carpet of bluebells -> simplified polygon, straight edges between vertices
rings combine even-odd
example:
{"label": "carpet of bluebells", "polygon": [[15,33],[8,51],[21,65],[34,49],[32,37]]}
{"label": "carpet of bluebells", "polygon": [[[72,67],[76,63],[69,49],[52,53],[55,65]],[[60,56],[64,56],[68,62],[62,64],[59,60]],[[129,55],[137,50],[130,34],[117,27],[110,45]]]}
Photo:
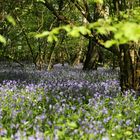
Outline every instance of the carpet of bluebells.
{"label": "carpet of bluebells", "polygon": [[17,66],[8,66],[4,64],[0,66],[0,140],[79,140],[127,140],[131,139],[136,140],[140,139],[140,98],[135,96],[133,91],[128,91],[122,95],[119,84],[118,75],[119,70],[115,70],[100,68],[96,71],[82,71],[81,67],[72,68],[68,66],[63,67],[55,64],[54,70],[49,72],[46,70],[42,71],[38,71],[33,68],[33,66],[29,66],[26,68],[21,68]]}

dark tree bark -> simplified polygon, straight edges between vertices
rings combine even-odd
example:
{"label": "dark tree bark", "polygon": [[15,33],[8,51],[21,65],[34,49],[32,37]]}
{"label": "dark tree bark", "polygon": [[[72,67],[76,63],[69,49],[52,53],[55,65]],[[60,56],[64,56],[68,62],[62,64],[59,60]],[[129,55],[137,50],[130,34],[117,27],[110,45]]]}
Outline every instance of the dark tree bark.
{"label": "dark tree bark", "polygon": [[99,57],[98,50],[97,49],[97,45],[94,39],[95,38],[91,38],[89,39],[88,50],[86,56],[86,61],[85,59],[83,70],[86,70],[97,69],[97,64]]}
{"label": "dark tree bark", "polygon": [[132,89],[136,91],[139,91],[140,89],[140,57],[139,59],[140,50],[138,51],[139,50],[129,49],[131,48],[127,45],[121,45],[120,48],[120,59],[119,57],[120,63],[119,62],[120,70],[120,84],[122,91],[129,90],[127,89]]}

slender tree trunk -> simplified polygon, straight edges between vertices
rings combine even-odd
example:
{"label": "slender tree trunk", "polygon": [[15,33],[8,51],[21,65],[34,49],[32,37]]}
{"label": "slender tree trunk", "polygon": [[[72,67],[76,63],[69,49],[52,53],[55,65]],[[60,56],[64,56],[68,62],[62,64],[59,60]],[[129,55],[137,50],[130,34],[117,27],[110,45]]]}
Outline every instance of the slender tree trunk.
{"label": "slender tree trunk", "polygon": [[51,47],[51,50],[49,58],[48,68],[47,68],[49,72],[52,68],[53,70],[54,58],[55,60],[54,50],[57,44],[58,43],[54,42],[53,43]]}
{"label": "slender tree trunk", "polygon": [[42,70],[43,70],[45,63],[45,61],[43,57],[43,53],[41,52],[40,51],[36,59],[36,66],[35,64],[36,69],[41,71]]}
{"label": "slender tree trunk", "polygon": [[73,64],[73,66],[76,65],[80,64],[80,61],[82,57],[82,52],[83,48],[84,47],[80,46],[80,51],[79,49],[78,55]]}
{"label": "slender tree trunk", "polygon": [[[82,57],[83,49],[83,40],[81,40],[79,44],[79,46],[77,54],[75,59],[72,65],[74,66],[75,65],[81,64],[80,63]],[[82,38],[81,37],[81,39],[82,39]]]}
{"label": "slender tree trunk", "polygon": [[62,50],[59,54],[60,60],[60,64],[61,62],[62,66],[64,66],[64,62],[65,64],[64,59],[64,52]]}
{"label": "slender tree trunk", "polygon": [[94,38],[90,38],[89,40],[88,49],[86,56],[86,61],[85,59],[83,70],[86,70],[97,69],[97,64],[99,57],[99,56],[96,44],[94,40]]}

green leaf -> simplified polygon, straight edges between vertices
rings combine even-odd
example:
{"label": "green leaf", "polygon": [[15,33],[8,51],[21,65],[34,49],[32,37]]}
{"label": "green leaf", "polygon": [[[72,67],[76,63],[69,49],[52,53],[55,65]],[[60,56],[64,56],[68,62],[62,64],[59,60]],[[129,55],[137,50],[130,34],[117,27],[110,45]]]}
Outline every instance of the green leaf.
{"label": "green leaf", "polygon": [[107,28],[107,32],[108,31],[116,32],[118,30],[116,28],[112,26],[108,26]]}
{"label": "green leaf", "polygon": [[126,43],[130,41],[138,41],[140,38],[140,26],[138,24],[130,22],[127,22],[123,23],[118,23],[120,24],[116,25],[116,29],[117,27],[118,31],[115,31],[115,33],[114,38],[118,40],[120,40],[118,41],[122,44],[123,42]]}
{"label": "green leaf", "polygon": [[51,35],[47,37],[49,38],[47,39],[49,43],[50,41],[52,44],[53,40],[53,36]]}
{"label": "green leaf", "polygon": [[71,29],[70,25],[65,25],[67,26],[62,26],[61,29],[64,29],[68,34],[71,30]]}
{"label": "green leaf", "polygon": [[123,38],[118,39],[118,44],[124,44],[129,42],[129,39],[125,37],[121,37]]}
{"label": "green leaf", "polygon": [[74,122],[68,122],[67,125],[72,129],[77,128],[77,124]]}
{"label": "green leaf", "polygon": [[132,135],[132,131],[129,131],[129,130],[124,133],[124,134],[128,136]]}
{"label": "green leaf", "polygon": [[104,27],[100,27],[98,28],[97,29],[98,33],[103,34],[107,34],[106,28]]}
{"label": "green leaf", "polygon": [[6,45],[6,41],[5,36],[4,38],[1,34],[0,37],[0,42],[4,44],[5,45]]}
{"label": "green leaf", "polygon": [[63,133],[65,132],[63,131],[58,130],[57,133],[58,137],[62,137],[66,134]]}
{"label": "green leaf", "polygon": [[53,34],[53,39],[54,41],[58,41],[58,38],[54,35]]}
{"label": "green leaf", "polygon": [[[138,24],[132,23],[126,23],[124,27],[123,28],[125,37],[126,37],[131,41],[137,41],[140,37],[140,26],[136,25]],[[128,27],[129,27],[129,28],[128,29]]]}
{"label": "green leaf", "polygon": [[114,37],[115,39],[119,39],[122,38],[123,34],[123,33],[124,32],[120,31],[116,33],[115,33]]}
{"label": "green leaf", "polygon": [[91,34],[91,32],[88,28],[87,30],[87,27],[81,26],[79,28],[79,32],[84,35],[89,34]]}
{"label": "green leaf", "polygon": [[98,27],[99,27],[99,22],[93,22],[95,23],[90,23],[88,26],[89,29],[94,29]]}
{"label": "green leaf", "polygon": [[30,37],[34,37],[38,34],[35,32],[29,32],[28,35]]}
{"label": "green leaf", "polygon": [[54,28],[51,32],[51,34],[59,34],[59,32],[60,28]]}
{"label": "green leaf", "polygon": [[109,40],[104,43],[104,44],[106,48],[108,48],[112,46],[113,45],[117,44],[118,42],[115,40]]}
{"label": "green leaf", "polygon": [[73,29],[67,34],[73,37],[79,37],[80,35],[78,27],[73,27]]}
{"label": "green leaf", "polygon": [[48,31],[44,31],[43,33],[37,34],[34,36],[37,38],[42,38],[47,36],[51,33]]}
{"label": "green leaf", "polygon": [[8,22],[10,22],[14,27],[16,24],[16,23],[13,17],[9,15],[7,15],[6,18]]}
{"label": "green leaf", "polygon": [[50,41],[52,43],[54,41],[58,41],[58,39],[55,35],[51,34],[50,34],[47,39],[49,43]]}

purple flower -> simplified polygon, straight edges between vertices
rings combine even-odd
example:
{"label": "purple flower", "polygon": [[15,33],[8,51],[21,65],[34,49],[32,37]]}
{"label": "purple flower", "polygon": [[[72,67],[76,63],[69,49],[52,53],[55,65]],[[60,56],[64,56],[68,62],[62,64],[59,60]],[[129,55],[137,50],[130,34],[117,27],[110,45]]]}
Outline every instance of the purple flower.
{"label": "purple flower", "polygon": [[6,135],[7,135],[7,130],[3,128],[0,128],[0,136],[2,136],[2,137]]}
{"label": "purple flower", "polygon": [[131,120],[129,119],[130,120],[126,120],[126,124],[128,127],[131,123]]}

